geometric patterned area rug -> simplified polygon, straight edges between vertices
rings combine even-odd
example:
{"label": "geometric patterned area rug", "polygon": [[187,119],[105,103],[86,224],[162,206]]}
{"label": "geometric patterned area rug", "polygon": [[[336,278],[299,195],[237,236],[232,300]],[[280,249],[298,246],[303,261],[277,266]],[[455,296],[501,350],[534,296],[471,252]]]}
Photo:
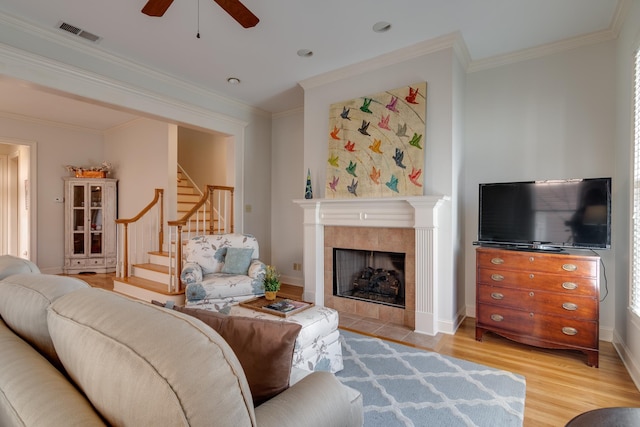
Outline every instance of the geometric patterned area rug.
{"label": "geometric patterned area rug", "polygon": [[525,378],[513,373],[368,336],[340,330],[343,349],[344,369],[336,374],[340,381],[362,393],[363,399],[365,427],[415,426],[460,426],[501,427],[522,426],[525,402]]}

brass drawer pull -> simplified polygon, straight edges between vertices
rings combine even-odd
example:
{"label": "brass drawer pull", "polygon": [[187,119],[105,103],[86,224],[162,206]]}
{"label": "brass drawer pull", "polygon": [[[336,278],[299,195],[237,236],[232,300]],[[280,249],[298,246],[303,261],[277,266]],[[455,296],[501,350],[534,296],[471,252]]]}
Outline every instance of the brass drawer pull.
{"label": "brass drawer pull", "polygon": [[501,315],[497,314],[493,314],[490,316],[492,320],[496,322],[500,322],[504,320],[504,317]]}
{"label": "brass drawer pull", "polygon": [[577,335],[578,331],[578,330],[572,327],[563,327],[562,329],[562,333],[563,333],[566,335],[572,336]]}
{"label": "brass drawer pull", "polygon": [[569,302],[566,302],[562,304],[562,308],[569,311],[574,311],[578,309],[578,308],[577,304]]}
{"label": "brass drawer pull", "polygon": [[492,258],[490,262],[495,265],[500,265],[504,263],[504,260],[502,258],[494,257],[496,258]]}
{"label": "brass drawer pull", "polygon": [[577,270],[578,268],[575,264],[571,264],[567,263],[562,265],[562,269],[569,272],[573,272]]}
{"label": "brass drawer pull", "polygon": [[578,288],[578,286],[576,283],[570,282],[563,282],[562,285],[563,288],[567,290],[574,290]]}
{"label": "brass drawer pull", "polygon": [[491,279],[498,282],[504,280],[504,276],[500,274],[495,273],[491,275]]}
{"label": "brass drawer pull", "polygon": [[502,293],[494,292],[495,293],[491,293],[491,298],[497,300],[501,300],[505,297],[504,296]]}

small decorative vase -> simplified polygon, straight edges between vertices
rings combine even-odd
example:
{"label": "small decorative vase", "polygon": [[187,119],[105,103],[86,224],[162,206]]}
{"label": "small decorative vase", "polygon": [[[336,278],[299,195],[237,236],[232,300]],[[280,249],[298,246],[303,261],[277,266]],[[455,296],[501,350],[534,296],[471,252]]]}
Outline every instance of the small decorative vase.
{"label": "small decorative vase", "polygon": [[271,301],[275,300],[276,299],[277,291],[265,291],[265,299]]}
{"label": "small decorative vase", "polygon": [[306,178],[305,195],[305,199],[312,199],[313,197],[312,187],[311,182],[310,170],[308,168],[307,180]]}

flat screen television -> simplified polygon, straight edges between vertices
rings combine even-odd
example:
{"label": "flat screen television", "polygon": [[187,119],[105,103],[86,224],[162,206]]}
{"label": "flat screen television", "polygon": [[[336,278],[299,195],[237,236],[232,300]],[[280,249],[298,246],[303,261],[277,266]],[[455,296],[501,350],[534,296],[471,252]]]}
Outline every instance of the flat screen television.
{"label": "flat screen television", "polygon": [[596,249],[611,248],[611,178],[578,179],[479,184],[479,206],[478,241],[474,244],[502,246],[527,249],[560,250],[567,248]]}

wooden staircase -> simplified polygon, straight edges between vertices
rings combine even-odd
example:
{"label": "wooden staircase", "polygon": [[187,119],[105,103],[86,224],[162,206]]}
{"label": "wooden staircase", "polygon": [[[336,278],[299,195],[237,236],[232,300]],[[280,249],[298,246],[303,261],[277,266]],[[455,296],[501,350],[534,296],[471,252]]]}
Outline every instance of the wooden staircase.
{"label": "wooden staircase", "polygon": [[149,252],[149,263],[132,264],[131,276],[127,277],[118,277],[114,278],[114,291],[130,296],[147,301],[156,300],[163,302],[172,301],[177,304],[184,305],[185,299],[184,290],[173,292],[168,292],[168,285],[170,280],[169,273],[169,253],[156,251],[154,252]]}
{"label": "wooden staircase", "polygon": [[[177,304],[183,305],[185,301],[184,290],[173,292],[168,291],[168,286],[170,282],[169,253],[165,251],[149,251],[148,256],[148,262],[132,264],[131,273],[128,277],[114,277],[114,291],[147,301],[156,300],[163,302],[172,301]],[[177,195],[177,217],[182,218],[198,203],[202,196],[185,175],[179,168],[178,172]],[[201,222],[190,219],[188,227],[190,235],[207,233]],[[187,240],[183,239],[183,247]],[[175,245],[174,241],[168,244]]]}
{"label": "wooden staircase", "polygon": [[[180,218],[184,217],[198,202],[202,196],[201,192],[198,190],[179,168],[178,170],[177,195],[177,217]],[[205,228],[202,222],[195,221],[195,218],[190,218],[189,223],[187,227],[195,234],[205,234],[206,232]]]}

